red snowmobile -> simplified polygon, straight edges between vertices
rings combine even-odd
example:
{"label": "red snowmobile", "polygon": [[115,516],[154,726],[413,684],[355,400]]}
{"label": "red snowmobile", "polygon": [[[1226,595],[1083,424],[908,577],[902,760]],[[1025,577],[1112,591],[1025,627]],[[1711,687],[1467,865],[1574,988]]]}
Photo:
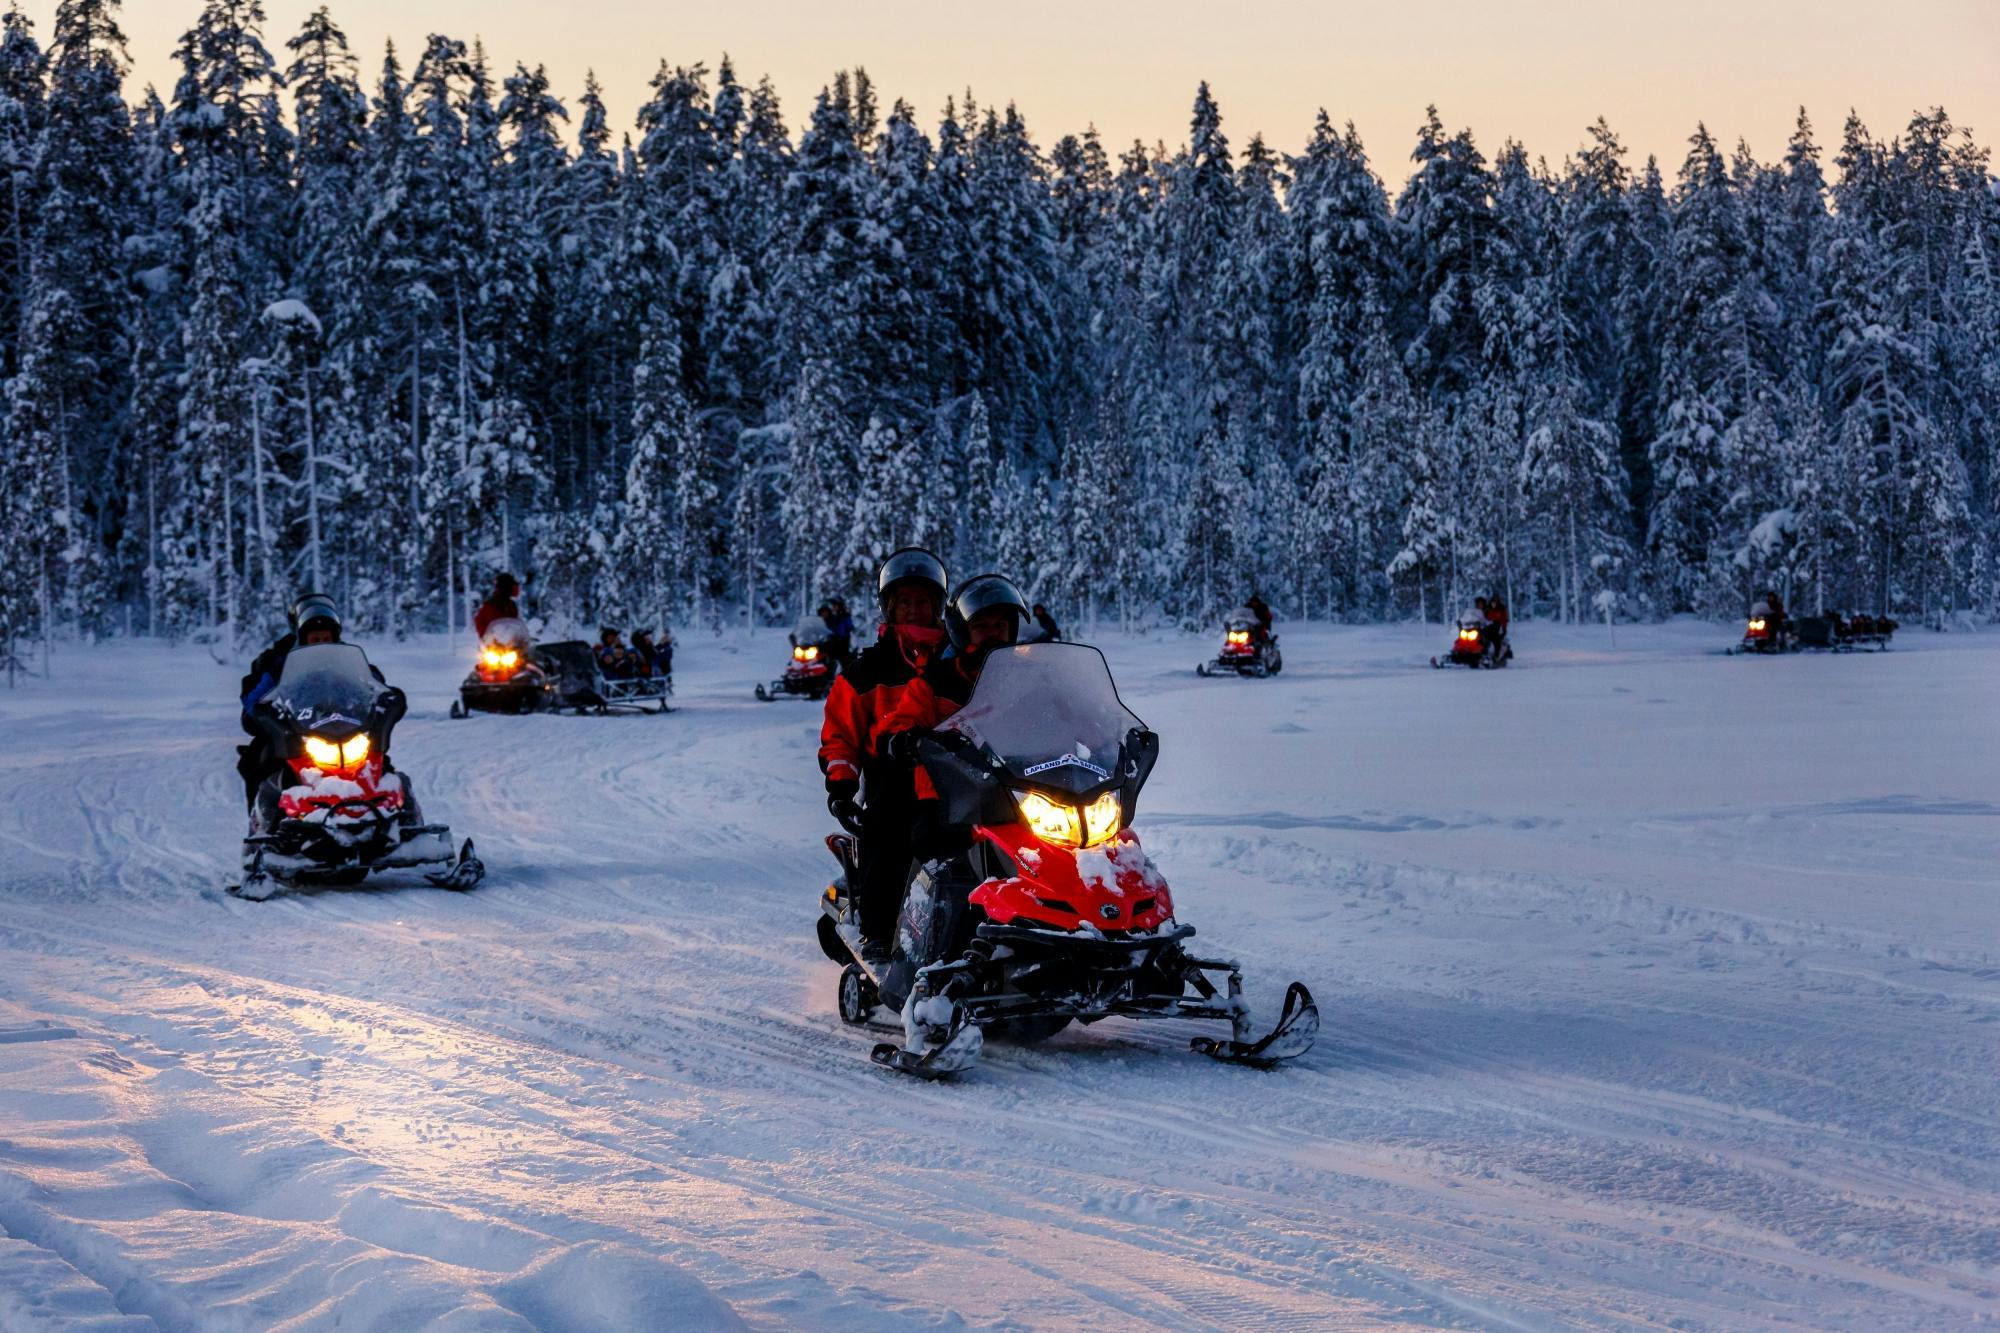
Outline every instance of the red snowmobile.
{"label": "red snowmobile", "polygon": [[1205,677],[1226,674],[1246,675],[1259,678],[1278,673],[1282,668],[1282,656],[1276,636],[1266,629],[1260,617],[1248,606],[1233,610],[1225,619],[1224,640],[1215,659],[1197,665],[1197,674]]}
{"label": "red snowmobile", "polygon": [[836,664],[831,653],[833,635],[818,616],[807,616],[800,620],[791,633],[791,659],[782,678],[755,687],[756,698],[764,702],[788,697],[806,700],[823,700],[830,689],[835,674]]}
{"label": "red snowmobile", "polygon": [[1793,623],[1778,612],[1767,601],[1760,600],[1753,605],[1747,621],[1744,634],[1739,644],[1728,651],[1732,654],[1768,654],[1790,652],[1799,648],[1800,643]]}
{"label": "red snowmobile", "polygon": [[1195,1037],[1191,1049],[1222,1060],[1265,1066],[1297,1057],[1311,1047],[1320,1022],[1307,987],[1292,982],[1275,1025],[1260,1037],[1253,1027],[1237,963],[1190,952],[1195,928],[1177,920],[1171,891],[1130,827],[1138,796],[1157,758],[1158,738],[1122,704],[1101,652],[1087,645],[1047,642],[994,651],[965,707],[918,742],[923,764],[937,790],[939,823],[970,848],[926,864],[909,885],[891,961],[877,976],[862,958],[847,884],[854,881],[854,842],[841,834],[827,840],[847,874],[826,889],[818,934],[827,957],[844,965],[838,1003],[844,1021],[864,1024],[879,1001],[901,1011],[905,1041],[875,1046],[876,1063],[932,1078],[959,1071],[977,1059],[986,1029],[1022,1042],[1045,1039],[1075,1021],[1089,1024],[1108,1017],[1216,1019],[1231,1024],[1228,1038]]}
{"label": "red snowmobile", "polygon": [[243,842],[243,880],[231,891],[257,901],[300,884],[357,884],[378,870],[438,866],[425,877],[438,886],[469,890],[485,874],[468,838],[454,855],[447,826],[425,823],[407,777],[387,765],[390,734],[407,709],[403,692],[378,682],[358,645],[331,643],[292,649],[275,688],[256,704],[252,716],[286,767],[266,778],[252,805],[250,831]]}
{"label": "red snowmobile", "polygon": [[463,718],[475,711],[515,714],[541,711],[557,706],[556,681],[536,652],[528,625],[517,617],[494,619],[482,636],[478,659],[461,686],[461,699],[450,709],[453,718]]}
{"label": "red snowmobile", "polygon": [[1505,632],[1475,612],[1469,612],[1458,621],[1452,646],[1445,655],[1430,658],[1434,669],[1456,664],[1476,668],[1502,668],[1512,660],[1513,652]]}

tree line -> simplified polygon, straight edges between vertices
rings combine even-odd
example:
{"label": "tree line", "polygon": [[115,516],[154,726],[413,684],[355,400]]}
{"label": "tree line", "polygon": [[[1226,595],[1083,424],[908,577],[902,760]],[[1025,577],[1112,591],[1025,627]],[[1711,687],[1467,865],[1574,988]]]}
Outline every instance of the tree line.
{"label": "tree line", "polygon": [[836,74],[791,129],[770,81],[662,62],[634,127],[613,129],[594,78],[566,102],[538,66],[499,71],[477,44],[433,34],[408,66],[392,45],[368,80],[327,8],[271,50],[259,0],[207,0],[179,45],[177,86],[128,104],[118,0],[62,0],[45,46],[15,8],[0,41],[0,643],[122,631],[237,641],[266,630],[298,588],[332,591],[357,626],[393,634],[463,623],[496,569],[526,573],[542,613],[559,620],[718,626],[789,619],[827,595],[865,590],[878,558],[901,544],[932,545],[961,573],[998,567],[1071,618],[1202,623],[1257,589],[1289,614],[1350,619],[1435,615],[1490,590],[1527,616],[1737,614],[1754,588],[1779,587],[1796,606],[1940,617],[1995,609],[2000,481],[2000,204],[1985,150],[1933,108],[1885,142],[1850,114],[1829,169],[1804,111],[1781,160],[1767,163],[1697,127],[1678,166],[1636,165],[1602,119],[1555,166],[1509,140],[1492,159],[1430,109],[1394,190],[1353,131],[1322,112],[1297,156],[1229,139],[1207,86],[1196,91],[1186,145],[1109,147],[1091,130],[1039,147],[1014,107],[953,98],[932,119],[883,96],[861,68]]}

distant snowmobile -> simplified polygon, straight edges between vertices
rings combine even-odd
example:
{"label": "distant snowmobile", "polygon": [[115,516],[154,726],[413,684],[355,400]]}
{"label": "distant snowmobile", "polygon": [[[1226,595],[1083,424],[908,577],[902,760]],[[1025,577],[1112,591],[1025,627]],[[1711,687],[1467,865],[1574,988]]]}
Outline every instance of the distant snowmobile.
{"label": "distant snowmobile", "polygon": [[1195,1038],[1191,1049],[1224,1061],[1266,1066],[1297,1057],[1311,1047],[1320,1022],[1307,987],[1292,982],[1275,1026],[1259,1037],[1253,1029],[1236,962],[1195,957],[1187,948],[1195,928],[1176,921],[1171,891],[1128,826],[1158,752],[1158,738],[1123,706],[1101,652],[1086,645],[1052,642],[995,650],[965,707],[918,743],[923,763],[938,792],[941,821],[970,838],[969,852],[923,866],[908,888],[890,963],[878,973],[862,959],[854,904],[846,887],[855,880],[854,839],[837,834],[827,842],[845,872],[823,894],[818,938],[827,957],[842,965],[838,1007],[845,1022],[862,1025],[882,1002],[902,1015],[904,1042],[877,1044],[872,1059],[900,1071],[936,1078],[965,1069],[981,1052],[986,1031],[1018,1041],[1045,1040],[1074,1021],[1092,1023],[1107,1017],[1220,1019],[1232,1025],[1229,1038]]}
{"label": "distant snowmobile", "polygon": [[1502,668],[1512,661],[1513,651],[1507,635],[1490,624],[1483,615],[1468,611],[1458,622],[1452,646],[1447,654],[1430,658],[1432,667],[1439,668],[1455,664],[1476,668]]}
{"label": "distant snowmobile", "polygon": [[468,838],[454,855],[447,826],[425,823],[407,777],[386,765],[391,732],[407,708],[403,692],[377,682],[359,646],[332,643],[295,648],[287,657],[279,683],[255,705],[252,716],[286,766],[266,779],[255,798],[242,853],[243,880],[231,891],[255,901],[296,885],[358,885],[373,871],[439,866],[424,876],[433,884],[459,890],[472,888],[485,874]]}
{"label": "distant snowmobile", "polygon": [[1228,673],[1261,678],[1278,673],[1282,668],[1282,656],[1276,635],[1265,630],[1259,617],[1249,607],[1239,607],[1225,618],[1224,640],[1216,659],[1198,665],[1197,674],[1205,677]]}
{"label": "distant snowmobile", "polygon": [[1759,600],[1752,607],[1742,639],[1735,647],[1728,651],[1732,654],[1771,654],[1795,651],[1800,645],[1793,623],[1780,615],[1765,601]]}
{"label": "distant snowmobile", "polygon": [[519,618],[508,617],[492,621],[482,638],[477,662],[462,684],[460,701],[452,710],[452,717],[464,717],[475,711],[515,714],[541,711],[558,705],[556,679],[535,652],[529,627]]}
{"label": "distant snowmobile", "polygon": [[782,678],[756,686],[756,697],[764,702],[786,697],[807,700],[824,700],[831,686],[836,665],[831,656],[832,633],[818,616],[801,617],[792,634],[791,659]]}

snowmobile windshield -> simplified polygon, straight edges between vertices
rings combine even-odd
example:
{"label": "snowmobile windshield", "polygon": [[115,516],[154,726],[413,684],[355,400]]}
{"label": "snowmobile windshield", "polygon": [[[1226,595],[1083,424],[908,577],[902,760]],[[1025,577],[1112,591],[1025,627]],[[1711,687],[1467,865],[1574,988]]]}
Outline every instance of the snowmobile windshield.
{"label": "snowmobile windshield", "polygon": [[1240,629],[1253,628],[1261,623],[1256,614],[1248,608],[1238,608],[1228,614],[1225,620],[1225,629]]}
{"label": "snowmobile windshield", "polygon": [[335,643],[297,648],[288,653],[280,680],[264,704],[279,717],[304,727],[347,724],[358,730],[369,725],[371,713],[383,688],[374,678],[364,653],[357,645]]}
{"label": "snowmobile windshield", "polygon": [[518,653],[526,653],[532,645],[532,636],[525,622],[517,618],[509,617],[495,620],[489,624],[482,639],[482,647],[501,649],[510,649]]}
{"label": "snowmobile windshield", "polygon": [[943,724],[942,730],[955,731],[984,746],[1013,774],[1042,783],[1090,787],[1116,776],[1122,748],[1133,729],[1144,729],[1144,723],[1123,705],[1105,659],[1096,647],[1049,641],[996,650],[988,657],[969,702]]}
{"label": "snowmobile windshield", "polygon": [[793,630],[792,634],[794,643],[800,646],[821,645],[827,642],[831,636],[830,630],[818,616],[806,616],[800,618]]}

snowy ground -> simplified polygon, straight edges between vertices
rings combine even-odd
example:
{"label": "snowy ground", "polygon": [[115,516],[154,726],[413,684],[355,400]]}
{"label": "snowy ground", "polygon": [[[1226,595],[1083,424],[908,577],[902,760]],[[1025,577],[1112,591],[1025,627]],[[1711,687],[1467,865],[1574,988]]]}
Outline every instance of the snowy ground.
{"label": "snowy ground", "polygon": [[1560,630],[1525,624],[1506,673],[1430,672],[1440,629],[1294,630],[1277,680],[1198,682],[1206,639],[1137,638],[1107,645],[1129,702],[1165,739],[1139,828],[1202,938],[1239,955],[1267,1003],[1295,976],[1314,988],[1326,1023],[1318,1048],[1282,1072],[1223,1067],[1185,1052],[1192,1026],[1108,1022],[1030,1050],[998,1046],[960,1083],[928,1086],[871,1068],[868,1034],[842,1028],[810,925],[826,871],[811,706],[755,703],[750,686],[780,665],[782,636],[683,645],[679,713],[662,719],[445,719],[463,660],[442,640],[374,653],[414,702],[395,749],[435,816],[476,837],[492,874],[478,893],[358,890],[250,905],[221,894],[243,822],[231,755],[235,673],[202,654],[125,644],[58,658],[59,680],[0,694],[0,1329],[54,1322],[108,1328],[706,1327],[1296,1327],[1377,1326],[1935,1329],[2000,1324],[2000,636],[1907,634],[1890,655],[1725,660],[1726,627]]}

